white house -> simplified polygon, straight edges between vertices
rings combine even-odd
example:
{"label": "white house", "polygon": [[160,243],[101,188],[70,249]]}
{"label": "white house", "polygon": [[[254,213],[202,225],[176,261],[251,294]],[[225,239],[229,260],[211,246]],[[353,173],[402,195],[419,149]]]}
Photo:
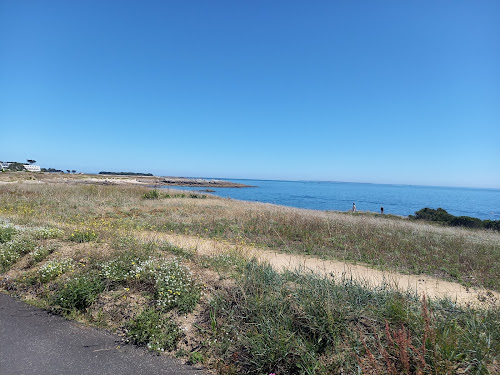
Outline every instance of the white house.
{"label": "white house", "polygon": [[24,164],[24,168],[29,171],[32,172],[40,172],[41,170],[40,166],[36,165],[34,165]]}

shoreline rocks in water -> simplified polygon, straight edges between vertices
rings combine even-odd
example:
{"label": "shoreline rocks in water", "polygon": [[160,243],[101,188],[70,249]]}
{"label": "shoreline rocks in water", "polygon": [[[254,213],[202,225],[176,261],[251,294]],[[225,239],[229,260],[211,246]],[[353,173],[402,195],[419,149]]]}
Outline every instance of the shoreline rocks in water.
{"label": "shoreline rocks in water", "polygon": [[174,186],[182,186],[205,187],[227,187],[236,188],[249,187],[253,187],[253,186],[221,180],[214,180],[197,178],[169,177],[163,179],[161,185]]}

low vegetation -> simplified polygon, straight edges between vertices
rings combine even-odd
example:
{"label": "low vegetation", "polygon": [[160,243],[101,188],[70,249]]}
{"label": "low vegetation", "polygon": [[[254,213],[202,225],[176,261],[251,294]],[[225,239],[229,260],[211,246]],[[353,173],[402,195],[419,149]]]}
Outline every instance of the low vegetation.
{"label": "low vegetation", "polygon": [[241,245],[363,262],[407,272],[424,272],[499,290],[500,234],[491,230],[445,227],[394,217],[299,210],[263,204],[253,204],[207,196],[203,199],[191,199],[190,192],[146,189],[137,187],[91,185],[10,184],[0,187],[0,286],[16,295],[30,297],[33,303],[71,318],[112,330],[153,351],[171,353],[190,363],[201,363],[220,374],[415,374],[458,373],[491,374],[500,372],[500,307],[493,302],[489,308],[456,305],[453,301],[424,299],[411,291],[395,291],[385,285],[375,288],[348,278],[320,276],[299,269],[281,272],[235,251],[207,256],[141,234],[169,233],[210,238]]}
{"label": "low vegetation", "polygon": [[450,214],[445,210],[441,208],[435,209],[425,208],[416,212],[415,215],[410,215],[410,219],[417,220],[422,220],[436,222],[446,225],[453,226],[457,226],[471,228],[482,228],[500,231],[500,220],[482,220],[477,218],[466,216],[455,216]]}
{"label": "low vegetation", "polygon": [[497,357],[500,349],[500,337],[498,327],[500,316],[498,309],[481,311],[460,308],[447,301],[439,301],[431,303],[412,294],[406,294],[383,288],[375,290],[348,279],[335,280],[298,271],[279,274],[267,265],[263,265],[250,261],[235,284],[217,293],[210,305],[209,347],[217,361],[221,373],[278,374],[307,374],[368,373],[384,374],[465,373],[488,373],[487,365]]}
{"label": "low vegetation", "polygon": [[1,187],[0,204],[0,215],[15,218],[18,222],[41,225],[51,224],[65,230],[78,231],[73,237],[77,241],[94,241],[98,238],[104,242],[108,234],[117,231],[149,231],[180,234],[228,241],[234,244],[267,248],[279,251],[370,264],[376,267],[407,273],[419,274],[423,273],[460,282],[468,285],[500,290],[500,234],[492,230],[431,225],[421,220],[410,220],[399,217],[354,213],[326,212],[298,209],[224,199],[200,193],[167,189],[149,189],[137,187],[90,185],[20,184],[9,184]]}

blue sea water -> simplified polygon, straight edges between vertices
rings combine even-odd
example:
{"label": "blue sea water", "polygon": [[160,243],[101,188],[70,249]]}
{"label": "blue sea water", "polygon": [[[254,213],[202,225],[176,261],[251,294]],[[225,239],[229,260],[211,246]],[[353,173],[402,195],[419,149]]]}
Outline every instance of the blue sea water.
{"label": "blue sea water", "polygon": [[[249,201],[263,202],[308,209],[346,211],[350,210],[355,202],[358,211],[365,211],[380,212],[380,207],[384,206],[384,213],[405,216],[412,214],[425,207],[434,208],[440,207],[457,216],[469,216],[483,219],[500,220],[500,189],[494,189],[400,185],[361,183],[310,181],[287,181],[265,180],[225,179],[224,180],[255,186],[250,188],[211,188],[217,196]],[[184,190],[197,190],[191,187]]]}

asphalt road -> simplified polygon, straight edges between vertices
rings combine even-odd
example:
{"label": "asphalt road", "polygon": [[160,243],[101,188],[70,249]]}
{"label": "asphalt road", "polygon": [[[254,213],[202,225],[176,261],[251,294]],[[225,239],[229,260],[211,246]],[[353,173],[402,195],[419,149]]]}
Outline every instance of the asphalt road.
{"label": "asphalt road", "polygon": [[0,292],[0,375],[54,375],[89,374],[96,375],[115,374],[124,375],[128,374],[167,375],[205,375],[204,371],[182,364],[178,360],[154,354],[136,346],[124,344],[120,337],[104,331],[84,326],[30,306],[20,301]]}

